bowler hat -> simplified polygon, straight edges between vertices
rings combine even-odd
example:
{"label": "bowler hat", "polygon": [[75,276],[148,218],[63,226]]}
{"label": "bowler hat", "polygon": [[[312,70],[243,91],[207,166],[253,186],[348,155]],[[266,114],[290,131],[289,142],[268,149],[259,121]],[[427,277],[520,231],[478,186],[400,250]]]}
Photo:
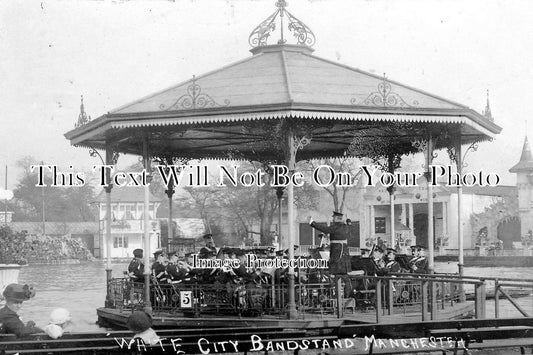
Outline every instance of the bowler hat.
{"label": "bowler hat", "polygon": [[152,324],[152,318],[146,312],[142,311],[134,311],[129,317],[126,323],[126,327],[132,331],[137,332],[141,332],[145,331],[150,328],[151,328]]}
{"label": "bowler hat", "polygon": [[333,211],[333,217],[343,217],[343,214],[339,212],[335,211]]}
{"label": "bowler hat", "polygon": [[35,296],[35,292],[33,286],[25,284],[26,285],[16,284],[15,283],[7,285],[3,292],[3,296],[7,301],[22,302],[30,299]]}
{"label": "bowler hat", "polygon": [[133,252],[133,256],[135,257],[142,258],[143,256],[143,249],[134,249]]}

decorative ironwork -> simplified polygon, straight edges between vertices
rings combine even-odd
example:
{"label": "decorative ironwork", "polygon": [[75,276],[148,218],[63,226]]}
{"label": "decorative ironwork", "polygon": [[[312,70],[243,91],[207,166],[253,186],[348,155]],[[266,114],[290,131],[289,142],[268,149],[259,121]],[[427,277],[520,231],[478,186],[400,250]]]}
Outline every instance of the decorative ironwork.
{"label": "decorative ironwork", "polygon": [[[101,161],[104,166],[106,163],[105,159],[102,156],[97,150],[96,148],[92,147],[90,147],[89,151],[89,155],[92,157],[98,157]],[[118,161],[119,155],[119,153],[115,151],[114,150],[112,156],[111,161],[111,165],[116,165]]]}
{"label": "decorative ironwork", "polygon": [[470,152],[474,152],[478,150],[479,146],[479,141],[475,140],[477,141],[472,142],[469,146],[465,151],[462,158],[462,168],[464,169],[468,167],[468,165],[465,161],[467,153]]}
{"label": "decorative ironwork", "polygon": [[80,112],[77,123],[75,124],[75,128],[79,127],[91,121],[91,117],[87,115],[84,109],[83,95],[81,95],[81,99]]}
{"label": "decorative ironwork", "polygon": [[[362,103],[363,105],[370,106],[397,107],[415,107],[419,105],[419,101],[414,100],[411,105],[406,102],[400,95],[392,91],[392,87],[384,74],[382,82],[378,84],[377,91],[370,93],[366,99]],[[354,105],[358,104],[357,99],[353,98],[352,97],[351,102]]]}
{"label": "decorative ironwork", "polygon": [[308,136],[305,136],[301,137],[295,137],[294,142],[294,146],[295,150],[300,150],[311,143],[311,138],[307,137]]}
{"label": "decorative ironwork", "polygon": [[[219,104],[209,95],[201,92],[202,90],[201,86],[197,84],[195,76],[193,75],[192,84],[188,86],[186,90],[188,93],[181,96],[171,105],[167,107],[165,104],[161,104],[159,108],[162,110],[167,111],[173,109],[181,110],[182,109],[186,110],[191,109],[218,107],[223,106],[223,105]],[[224,105],[228,106],[230,102],[226,99],[224,101]]]}
{"label": "decorative ironwork", "polygon": [[288,22],[287,27],[290,32],[292,32],[298,45],[313,46],[316,40],[314,34],[309,27],[286,10],[287,2],[283,0],[278,0],[276,3],[277,10],[271,15],[257,26],[252,32],[249,37],[249,44],[254,47],[266,46],[271,33],[276,30],[276,20],[279,14],[280,27],[280,39],[278,40],[278,44],[282,44],[286,43],[284,36],[284,27],[283,20],[286,15]]}

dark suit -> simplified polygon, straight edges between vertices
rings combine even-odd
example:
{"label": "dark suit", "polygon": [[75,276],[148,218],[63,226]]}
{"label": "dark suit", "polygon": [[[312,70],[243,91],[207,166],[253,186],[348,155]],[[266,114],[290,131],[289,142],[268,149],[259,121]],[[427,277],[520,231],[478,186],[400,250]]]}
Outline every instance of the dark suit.
{"label": "dark suit", "polygon": [[136,258],[133,258],[128,267],[128,269],[129,275],[132,281],[137,282],[144,282],[144,264]]}
{"label": "dark suit", "polygon": [[161,263],[157,261],[153,263],[152,268],[153,276],[157,279],[158,283],[167,283],[167,274],[165,265],[161,264]]}
{"label": "dark suit", "polygon": [[329,226],[323,226],[312,222],[310,225],[314,228],[324,233],[329,234],[330,238],[330,249],[329,270],[331,274],[346,274],[351,271],[351,262],[349,256],[347,242],[350,232],[349,226],[348,226],[341,222],[334,222]]}
{"label": "dark suit", "polygon": [[392,272],[396,273],[400,272],[401,268],[398,262],[394,260],[392,260],[388,262],[385,267],[386,268],[388,272]]}
{"label": "dark suit", "polygon": [[14,334],[19,337],[31,334],[40,333],[45,332],[41,329],[31,325],[24,325],[17,313],[6,306],[0,309],[0,333],[7,333]]}

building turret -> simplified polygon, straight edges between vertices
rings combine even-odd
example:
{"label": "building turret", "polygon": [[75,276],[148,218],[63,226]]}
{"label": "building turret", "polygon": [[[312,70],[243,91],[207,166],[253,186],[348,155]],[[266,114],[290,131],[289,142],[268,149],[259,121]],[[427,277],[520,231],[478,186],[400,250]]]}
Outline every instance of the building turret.
{"label": "building turret", "polygon": [[509,172],[517,174],[518,204],[520,218],[521,220],[521,236],[523,237],[533,230],[533,158],[528,140],[526,135],[521,156],[519,162],[510,169]]}

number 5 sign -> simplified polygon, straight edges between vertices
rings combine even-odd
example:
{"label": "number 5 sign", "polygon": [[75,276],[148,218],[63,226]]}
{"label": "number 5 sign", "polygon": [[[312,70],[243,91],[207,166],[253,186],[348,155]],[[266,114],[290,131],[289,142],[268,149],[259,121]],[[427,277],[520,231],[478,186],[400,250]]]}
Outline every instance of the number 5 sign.
{"label": "number 5 sign", "polygon": [[180,307],[183,308],[192,308],[192,291],[180,291]]}

